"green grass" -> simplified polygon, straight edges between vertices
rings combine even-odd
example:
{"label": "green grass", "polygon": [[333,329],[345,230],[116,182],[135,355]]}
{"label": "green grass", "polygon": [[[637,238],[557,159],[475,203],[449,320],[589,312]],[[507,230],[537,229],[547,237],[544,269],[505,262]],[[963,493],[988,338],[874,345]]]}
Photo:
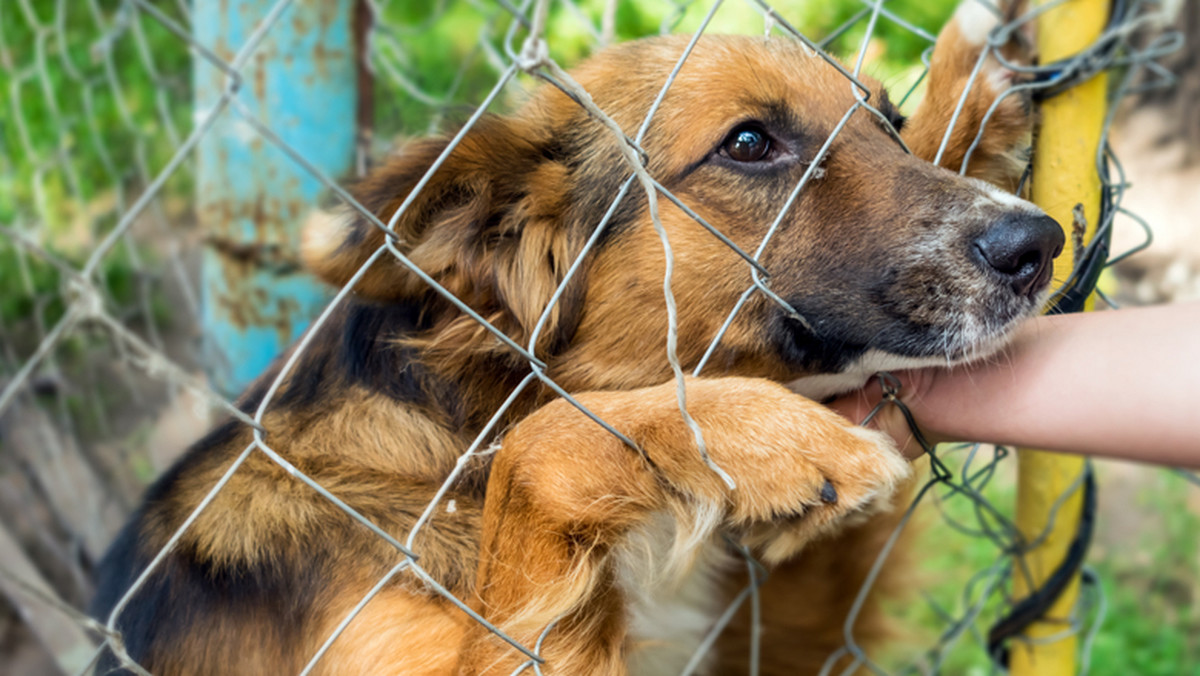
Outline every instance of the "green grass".
{"label": "green grass", "polygon": [[1128,535],[1126,547],[1113,547],[1094,563],[1110,607],[1096,639],[1092,653],[1093,674],[1137,674],[1147,676],[1171,676],[1200,673],[1200,605],[1196,596],[1200,589],[1200,518],[1196,510],[1199,487],[1174,474],[1164,471],[1141,488],[1137,505],[1129,507],[1144,515],[1144,527]]}
{"label": "green grass", "polygon": [[[972,485],[982,498],[979,502],[939,484],[925,496],[914,520],[916,528],[911,565],[917,571],[908,597],[893,605],[892,612],[911,635],[890,651],[891,665],[922,665],[916,673],[932,672],[953,675],[991,674],[986,652],[986,633],[991,623],[1001,615],[1006,605],[1008,559],[1003,550],[1003,541],[985,536],[986,532],[1002,532],[1005,521],[1010,521],[1015,497],[1012,457],[996,462],[990,450],[971,461]],[[966,452],[960,449],[948,454],[943,448],[943,457],[955,471],[954,483],[962,484],[961,468]]]}

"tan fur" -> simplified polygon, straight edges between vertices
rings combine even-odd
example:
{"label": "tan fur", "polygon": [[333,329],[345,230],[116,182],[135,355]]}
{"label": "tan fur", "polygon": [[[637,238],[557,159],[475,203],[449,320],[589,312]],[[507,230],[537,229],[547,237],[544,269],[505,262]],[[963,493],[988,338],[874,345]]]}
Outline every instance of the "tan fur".
{"label": "tan fur", "polygon": [[[626,432],[645,451],[646,461],[563,401],[548,405],[526,420],[508,437],[492,469],[492,482],[500,489],[489,493],[483,532],[483,559],[477,584],[482,606],[508,634],[530,645],[557,618],[565,635],[577,630],[594,637],[586,653],[580,640],[546,643],[567,648],[561,656],[547,655],[563,673],[609,673],[594,669],[595,659],[610,664],[620,655],[621,643],[594,641],[598,631],[607,630],[615,642],[621,635],[606,624],[622,619],[604,611],[621,597],[613,586],[612,549],[629,531],[673,501],[725,504],[724,524],[762,540],[787,539],[790,551],[775,552],[779,560],[793,554],[806,542],[834,526],[842,515],[862,510],[890,496],[897,482],[908,474],[908,468],[882,436],[863,437],[831,412],[764,380],[725,378],[690,382],[691,412],[706,431],[710,452],[740,487],[730,492],[694,450],[674,400],[674,382],[649,389],[588,395],[584,405]],[[479,627],[468,629],[476,638],[469,646],[466,673],[509,673],[521,660]],[[818,494],[826,478],[839,487],[837,504],[823,504]],[[589,471],[566,480],[558,474],[581,457],[588,458]],[[773,523],[771,530],[753,533],[763,523]]]}
{"label": "tan fur", "polygon": [[[665,350],[664,251],[636,188],[553,309],[533,346],[549,377],[638,445],[631,449],[538,382],[517,397],[489,440],[500,444],[470,458],[413,543],[419,569],[527,648],[540,644],[546,674],[623,674],[630,650],[654,650],[630,633],[629,560],[660,567],[669,579],[685,578],[721,533],[740,540],[777,567],[765,593],[764,673],[812,673],[839,643],[849,603],[896,517],[883,513],[910,470],[889,443],[778,384],[829,368],[838,355],[787,343],[806,340],[771,300],[758,293],[739,312],[699,379],[687,379],[688,412],[700,426],[710,456],[737,484],[732,491],[704,462],[679,409]],[[365,275],[286,378],[263,419],[269,448],[384,531],[403,542],[487,421],[530,370],[525,360],[433,291],[389,251]],[[772,291],[797,303],[822,330],[848,332],[846,340],[881,340],[895,332],[871,294],[888,293],[885,305],[958,336],[976,320],[996,329],[965,345],[1000,340],[1037,302],[1010,299],[970,261],[969,239],[994,219],[1034,209],[996,200],[980,185],[927,165],[950,116],[946,104],[973,49],[950,25],[935,54],[929,102],[903,132],[918,157],[908,156],[866,110],[854,114],[762,257]],[[387,233],[352,214],[314,220],[305,241],[305,261],[323,279],[341,286],[386,242],[522,346],[528,343],[548,302],[628,172],[611,135],[558,90],[545,88],[511,118],[484,117]],[[297,672],[372,586],[404,559],[402,554],[257,449],[192,526],[128,611],[145,633],[130,637],[140,660],[157,674]],[[844,77],[792,41],[706,35],[680,73],[644,141],[651,174],[748,252],[757,247],[783,199],[854,98]],[[370,601],[319,662],[317,673],[510,673],[529,658],[497,638],[407,569]],[[661,220],[675,251],[672,285],[678,308],[680,362],[690,371],[752,280],[749,265],[676,207],[660,199]],[[113,555],[112,599],[173,534],[253,437],[232,421],[199,443],[155,489]],[[580,65],[574,76],[625,129],[636,129],[687,39],[675,36],[619,45]],[[414,141],[358,188],[361,202],[386,224],[446,144],[445,138]],[[761,117],[792,155],[770,172],[733,165],[721,157],[723,139],[740,123]],[[1015,180],[1008,157],[1028,134],[1029,116],[1007,108],[969,172],[1007,186]],[[734,627],[718,652],[722,674],[744,668],[745,624]],[[627,550],[664,521],[675,529],[670,550],[632,558]],[[883,633],[878,608],[868,604],[855,635],[868,644]],[[239,406],[253,411],[279,372],[276,365],[248,390]],[[984,90],[968,99],[972,125],[995,93]],[[970,138],[955,134],[947,162],[961,157]],[[925,261],[931,249],[945,253],[938,266]],[[955,304],[970,295],[975,310]]]}

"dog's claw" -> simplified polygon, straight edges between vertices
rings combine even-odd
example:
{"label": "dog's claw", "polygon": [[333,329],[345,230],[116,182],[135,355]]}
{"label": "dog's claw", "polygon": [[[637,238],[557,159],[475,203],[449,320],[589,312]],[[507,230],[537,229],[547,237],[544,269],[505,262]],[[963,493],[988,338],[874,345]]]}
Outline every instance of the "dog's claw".
{"label": "dog's claw", "polygon": [[820,493],[820,497],[823,502],[830,504],[836,504],[838,500],[838,496],[835,487],[827,478],[823,485]]}

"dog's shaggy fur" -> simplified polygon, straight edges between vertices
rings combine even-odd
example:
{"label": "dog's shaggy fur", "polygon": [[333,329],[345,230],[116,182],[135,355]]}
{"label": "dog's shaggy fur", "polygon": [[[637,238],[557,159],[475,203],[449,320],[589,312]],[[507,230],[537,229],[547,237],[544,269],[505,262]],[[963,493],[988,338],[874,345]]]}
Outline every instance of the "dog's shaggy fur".
{"label": "dog's shaggy fur", "polygon": [[[984,182],[929,165],[982,46],[978,12],[964,11],[944,32],[935,51],[928,99],[912,120],[903,120],[874,82],[870,98],[916,154],[908,155],[879,118],[863,108],[853,114],[762,254],[771,290],[802,314],[802,322],[760,292],[746,301],[698,379],[687,380],[687,410],[700,426],[710,456],[737,482],[732,491],[706,466],[680,413],[665,352],[664,255],[642,191],[632,190],[533,341],[548,376],[640,447],[634,451],[539,383],[525,388],[503,415],[491,449],[473,456],[414,541],[420,570],[525,647],[540,643],[544,674],[677,673],[742,581],[720,533],[746,544],[776,566],[763,592],[763,673],[812,674],[841,640],[843,619],[894,517],[881,513],[910,470],[883,436],[851,425],[810,399],[862,383],[872,369],[962,360],[993,350],[1042,300],[1054,246],[1046,237],[1012,265],[997,263],[992,233],[1002,226],[1004,243],[1045,232],[1048,220],[1036,208]],[[387,255],[374,265],[287,375],[265,413],[266,444],[387,533],[403,541],[476,435],[530,371],[529,364]],[[276,674],[298,672],[360,599],[403,558],[398,551],[256,449],[119,615],[128,654],[155,674]],[[486,117],[469,133],[396,224],[397,246],[419,267],[520,344],[529,344],[543,310],[629,172],[613,136],[567,96],[547,86],[512,117]],[[649,172],[743,249],[753,251],[823,142],[856,99],[850,83],[791,39],[704,36],[683,68],[644,138]],[[315,668],[321,674],[511,673],[528,658],[486,630],[411,571],[400,572],[350,623]],[[229,420],[200,441],[152,489],[103,564],[96,614],[104,617],[252,439],[251,429]],[[751,267],[674,205],[658,200],[674,255],[680,361],[693,368],[751,280]],[[615,45],[580,66],[573,75],[624,129],[636,130],[686,43],[680,36]],[[379,229],[350,218],[310,231],[304,246],[311,269],[334,285],[343,285],[384,241]],[[1016,182],[1011,157],[1029,144],[1028,104],[1014,97],[1000,106],[966,173],[1008,188]],[[448,142],[431,138],[411,144],[362,183],[358,199],[386,222]],[[965,105],[942,162],[955,169],[1008,73],[990,60]],[[704,669],[732,674],[746,666],[747,623],[736,621]],[[237,405],[252,413],[280,372],[277,364],[249,388]],[[868,607],[855,632],[864,644],[879,634],[878,614]]]}

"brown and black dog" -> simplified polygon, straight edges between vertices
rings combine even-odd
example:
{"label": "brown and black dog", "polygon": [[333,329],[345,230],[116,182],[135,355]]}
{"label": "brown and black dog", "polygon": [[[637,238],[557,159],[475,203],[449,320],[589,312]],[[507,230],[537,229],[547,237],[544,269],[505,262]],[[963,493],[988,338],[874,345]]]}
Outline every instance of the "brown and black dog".
{"label": "brown and black dog", "polygon": [[[764,673],[811,674],[842,641],[842,621],[893,517],[880,513],[911,470],[882,435],[853,426],[810,399],[859,385],[876,369],[961,361],[992,352],[1042,301],[1062,231],[1037,208],[991,185],[1012,186],[1031,131],[1028,104],[1014,96],[1000,105],[970,163],[968,179],[929,164],[994,20],[971,0],[938,39],[927,97],[912,120],[903,120],[872,80],[870,99],[914,152],[908,155],[881,118],[861,108],[850,117],[760,257],[772,290],[804,319],[761,292],[749,296],[697,378],[687,380],[687,409],[702,431],[708,454],[737,484],[732,490],[702,460],[696,440],[681,415],[665,350],[664,252],[643,192],[635,186],[552,310],[533,346],[547,376],[639,446],[632,449],[537,381],[521,391],[504,414],[488,450],[472,455],[412,544],[420,559],[387,583],[330,644],[313,674],[510,674],[529,659],[450,602],[434,582],[544,659],[543,674],[678,674],[735,591],[738,565],[721,535],[747,545],[777,567],[763,592]],[[269,447],[377,526],[403,542],[486,422],[530,372],[530,364],[388,255],[374,264],[287,374],[263,417]],[[255,449],[124,607],[117,622],[129,655],[154,674],[276,674],[300,672],[358,602],[404,558],[401,552]],[[512,117],[486,117],[471,130],[396,224],[397,247],[430,276],[520,344],[527,344],[555,290],[630,172],[613,135],[559,90],[545,86]],[[678,75],[642,142],[651,176],[744,249],[753,252],[823,143],[856,100],[852,85],[834,67],[791,39],[704,36]],[[104,618],[252,440],[251,428],[230,420],[201,440],[154,486],[104,562],[95,613]],[[752,267],[684,212],[662,198],[660,219],[674,249],[672,285],[678,306],[678,355],[685,369],[694,367],[752,280]],[[636,130],[688,40],[669,36],[617,45],[583,63],[573,76],[625,130]],[[317,275],[342,286],[385,240],[362,218],[309,232],[305,256]],[[358,198],[386,222],[446,145],[446,138],[413,142],[363,183]],[[965,105],[941,163],[958,168],[982,117],[1012,75],[990,60]],[[737,622],[700,671],[734,674],[746,666],[746,627]],[[241,410],[255,411],[281,370],[276,364],[240,398]],[[855,633],[862,642],[879,632],[869,612]]]}

